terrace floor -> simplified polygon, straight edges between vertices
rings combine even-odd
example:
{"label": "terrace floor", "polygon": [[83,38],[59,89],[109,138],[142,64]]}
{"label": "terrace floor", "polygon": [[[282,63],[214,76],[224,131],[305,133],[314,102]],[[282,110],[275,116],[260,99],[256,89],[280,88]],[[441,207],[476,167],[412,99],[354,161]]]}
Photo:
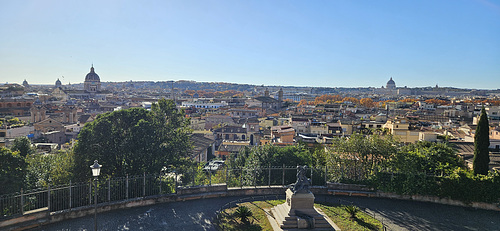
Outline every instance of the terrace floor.
{"label": "terrace floor", "polygon": [[[322,195],[316,195],[316,202],[337,202],[341,200],[350,201],[356,205],[367,209],[392,230],[500,230],[500,212],[422,202],[377,198],[357,197]],[[215,215],[215,211],[228,202],[239,199],[243,197],[224,197],[217,198],[158,204],[155,205],[101,213],[97,217],[99,230],[172,230],[176,231],[187,230],[215,230],[212,219]],[[93,230],[94,225],[93,216],[68,220],[34,229],[32,230]]]}

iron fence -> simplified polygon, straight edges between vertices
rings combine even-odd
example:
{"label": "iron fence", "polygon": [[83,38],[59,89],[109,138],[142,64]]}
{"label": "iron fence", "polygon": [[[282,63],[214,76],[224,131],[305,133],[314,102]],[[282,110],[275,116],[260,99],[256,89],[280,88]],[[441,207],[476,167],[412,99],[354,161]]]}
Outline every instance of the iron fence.
{"label": "iron fence", "polygon": [[[0,195],[0,220],[9,219],[14,216],[19,216],[34,210],[44,209],[53,212],[94,205],[94,193],[97,193],[97,203],[106,203],[157,195],[175,194],[178,187],[186,187],[224,183],[229,187],[266,186],[285,186],[296,182],[297,167],[293,166],[269,166],[264,168],[244,168],[230,169],[226,167],[214,171],[204,170],[199,168],[185,171],[173,171],[161,174],[146,174],[134,176],[117,177],[97,180],[97,188],[95,188],[92,178],[87,182],[70,183],[66,185],[52,186],[26,191],[21,190],[16,194]],[[324,186],[328,182],[339,180],[340,169],[331,167],[308,168],[306,176],[311,179],[311,184],[315,186]]]}

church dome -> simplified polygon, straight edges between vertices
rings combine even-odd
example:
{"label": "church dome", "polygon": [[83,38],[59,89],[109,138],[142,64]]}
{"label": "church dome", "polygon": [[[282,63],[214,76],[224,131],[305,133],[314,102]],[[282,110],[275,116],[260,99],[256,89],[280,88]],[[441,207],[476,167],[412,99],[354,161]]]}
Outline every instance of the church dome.
{"label": "church dome", "polygon": [[396,85],[392,78],[392,76],[388,82],[387,81],[386,88],[391,89],[395,89],[396,87]]}
{"label": "church dome", "polygon": [[392,78],[392,76],[388,82],[387,81],[388,86],[390,84],[391,85],[395,85],[395,83]]}
{"label": "church dome", "polygon": [[76,103],[72,100],[67,100],[65,105],[68,106],[74,106],[75,104]]}
{"label": "church dome", "polygon": [[60,80],[58,78],[56,82],[55,81],[55,86],[58,87],[60,87],[62,84]]}
{"label": "church dome", "polygon": [[32,104],[34,105],[41,106],[42,104],[42,103],[38,97],[37,97],[34,103]]}
{"label": "church dome", "polygon": [[90,70],[90,73],[87,74],[85,80],[86,82],[99,81],[100,81],[100,78],[94,71],[93,65]]}

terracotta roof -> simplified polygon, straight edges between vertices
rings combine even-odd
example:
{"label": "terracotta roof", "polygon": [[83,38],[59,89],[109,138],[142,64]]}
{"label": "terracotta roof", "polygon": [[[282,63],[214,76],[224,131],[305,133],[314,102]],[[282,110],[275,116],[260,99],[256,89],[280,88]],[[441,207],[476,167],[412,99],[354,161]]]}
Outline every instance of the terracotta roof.
{"label": "terracotta roof", "polygon": [[267,103],[277,103],[278,101],[278,100],[271,97],[263,96],[259,96],[261,97],[256,97],[255,99],[262,102]]}
{"label": "terracotta roof", "polygon": [[205,137],[204,134],[197,133],[190,135],[190,141],[193,146],[193,148],[191,152],[192,155],[196,155],[206,149],[214,143],[215,141],[212,139]]}
{"label": "terracotta roof", "polygon": [[450,142],[454,148],[458,151],[458,153],[462,155],[465,154],[469,154],[474,153],[474,143],[472,142]]}

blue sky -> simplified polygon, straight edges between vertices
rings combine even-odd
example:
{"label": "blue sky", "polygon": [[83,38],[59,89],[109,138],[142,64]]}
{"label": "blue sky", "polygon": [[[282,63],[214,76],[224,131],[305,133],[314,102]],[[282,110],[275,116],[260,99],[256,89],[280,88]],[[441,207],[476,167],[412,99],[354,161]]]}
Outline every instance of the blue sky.
{"label": "blue sky", "polygon": [[149,80],[154,81],[180,80],[297,86],[352,87],[381,87],[392,76],[398,86],[418,87],[439,85],[466,88],[500,89],[500,0],[466,0],[370,1],[327,0],[309,1],[248,1],[238,0],[216,1],[207,0],[151,1],[126,1],[122,0],[92,1],[63,0],[26,1],[0,0],[0,82],[20,83],[25,79],[30,83],[54,83],[59,77],[64,84],[82,82],[92,63],[103,81]]}

